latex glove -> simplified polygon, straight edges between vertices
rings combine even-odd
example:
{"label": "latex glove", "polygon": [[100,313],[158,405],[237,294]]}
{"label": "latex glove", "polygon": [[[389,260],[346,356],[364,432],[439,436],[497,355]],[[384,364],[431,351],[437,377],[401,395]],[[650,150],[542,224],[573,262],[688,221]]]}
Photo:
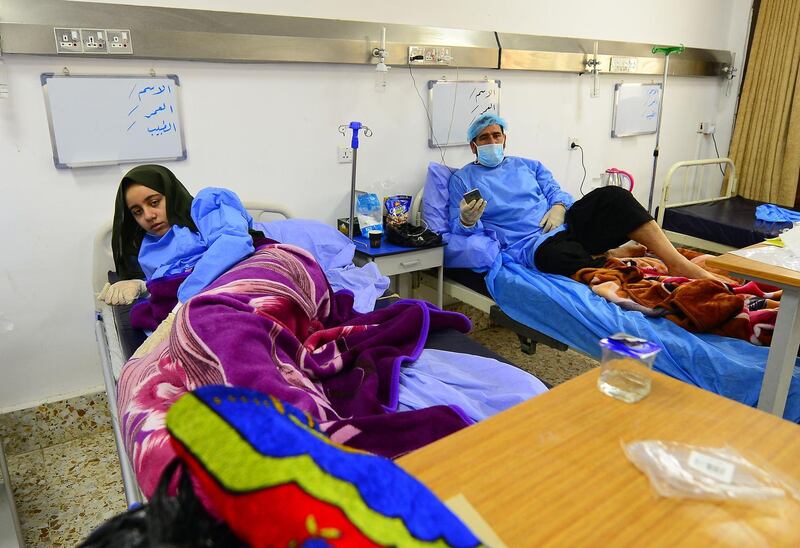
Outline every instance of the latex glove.
{"label": "latex glove", "polygon": [[487,205],[487,201],[483,199],[474,200],[468,204],[462,197],[459,205],[460,213],[460,222],[466,227],[471,227],[476,224],[482,215]]}
{"label": "latex glove", "polygon": [[161,322],[157,328],[140,346],[133,354],[131,358],[139,358],[147,354],[169,337],[175,317],[175,313],[169,313],[167,317]]}
{"label": "latex glove", "polygon": [[546,233],[564,224],[566,208],[563,204],[555,204],[547,211],[540,221],[539,226],[543,228],[543,232]]}
{"label": "latex glove", "polygon": [[146,283],[142,280],[135,279],[133,280],[125,280],[117,282],[113,284],[106,283],[98,296],[98,299],[112,305],[132,304],[140,295],[147,293]]}

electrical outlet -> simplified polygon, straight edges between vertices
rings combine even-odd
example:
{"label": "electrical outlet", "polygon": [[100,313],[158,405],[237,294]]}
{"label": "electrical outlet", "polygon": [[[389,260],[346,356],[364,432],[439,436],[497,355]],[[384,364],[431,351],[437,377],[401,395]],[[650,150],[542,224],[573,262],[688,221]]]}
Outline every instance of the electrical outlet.
{"label": "electrical outlet", "polygon": [[54,28],[54,32],[56,47],[56,53],[83,53],[82,42],[80,36],[80,29],[68,28]]}
{"label": "electrical outlet", "polygon": [[715,124],[712,122],[708,122],[704,121],[698,123],[697,133],[706,134],[715,134]]}
{"label": "electrical outlet", "polygon": [[337,158],[339,163],[352,163],[353,159],[353,150],[351,147],[343,146],[339,146],[337,149]]}
{"label": "electrical outlet", "polygon": [[108,49],[108,53],[113,54],[133,54],[132,38],[131,35],[130,30],[118,29],[110,29],[106,31]]}
{"label": "electrical outlet", "polygon": [[82,44],[83,44],[83,52],[91,54],[108,54],[107,46],[106,31],[102,29],[81,29],[80,31]]}
{"label": "electrical outlet", "polygon": [[569,137],[568,140],[568,149],[571,150],[580,145],[579,139],[576,137]]}
{"label": "electrical outlet", "polygon": [[408,55],[408,60],[409,64],[422,65],[449,65],[453,60],[451,53],[451,48],[447,47],[421,46],[409,46]]}

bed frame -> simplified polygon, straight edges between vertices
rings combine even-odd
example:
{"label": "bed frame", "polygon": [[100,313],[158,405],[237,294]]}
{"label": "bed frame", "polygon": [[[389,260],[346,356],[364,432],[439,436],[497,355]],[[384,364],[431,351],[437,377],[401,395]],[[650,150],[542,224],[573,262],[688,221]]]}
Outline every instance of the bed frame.
{"label": "bed frame", "polygon": [[[115,270],[111,248],[111,238],[112,224],[109,220],[96,234],[93,245],[93,270],[92,277],[95,312],[95,336],[100,356],[101,366],[111,419],[117,453],[119,459],[125,495],[129,507],[142,503],[144,498],[140,491],[131,465],[125,450],[117,406],[116,384],[122,367],[127,360],[119,341],[114,308],[98,300],[97,297],[108,279],[108,274]],[[293,216],[284,206],[265,202],[244,202],[245,207],[257,222],[276,217],[289,219]]]}
{"label": "bed frame", "polygon": [[[736,186],[735,166],[729,157],[678,162],[670,167],[662,187],[661,201],[656,220],[659,226],[663,225],[665,209],[723,200],[735,196]],[[537,342],[559,350],[566,350],[568,347],[559,341],[535,330],[507,316],[492,299],[445,276],[443,284],[443,294],[451,298],[469,305],[489,315],[490,322],[511,329],[519,338],[521,350],[529,354],[535,353]],[[727,190],[723,195],[712,198],[668,204],[670,189],[674,189],[678,183],[672,180],[681,169],[683,173],[682,183],[686,189],[693,184],[697,187],[702,188],[704,181],[702,169],[699,183],[689,180],[690,169],[713,164],[730,166],[730,178]],[[715,252],[725,253],[735,248],[677,232],[665,231],[669,239],[675,243]],[[421,225],[424,190],[424,185],[412,201],[411,218],[415,224]],[[423,272],[419,274],[421,283],[432,288],[436,287],[436,280],[430,275]],[[693,188],[694,193],[698,193],[698,188]]]}
{"label": "bed frame", "polygon": [[[728,199],[736,195],[737,181],[735,167],[732,160],[726,157],[719,158],[684,161],[678,162],[672,165],[665,176],[661,191],[661,198],[656,219],[658,224],[663,227],[664,219],[667,209],[699,204],[716,202]],[[672,203],[668,203],[671,190],[680,185],[684,192],[691,188],[693,194],[699,194],[703,189],[705,178],[705,170],[700,169],[700,181],[693,181],[689,179],[689,175],[694,169],[696,174],[699,167],[710,165],[724,165],[729,168],[727,172],[729,176],[727,186],[723,183],[721,190],[722,194],[715,197]],[[737,249],[731,246],[685,234],[665,229],[665,233],[672,243],[719,253],[723,253]],[[679,182],[673,180],[680,171],[684,178]]]}

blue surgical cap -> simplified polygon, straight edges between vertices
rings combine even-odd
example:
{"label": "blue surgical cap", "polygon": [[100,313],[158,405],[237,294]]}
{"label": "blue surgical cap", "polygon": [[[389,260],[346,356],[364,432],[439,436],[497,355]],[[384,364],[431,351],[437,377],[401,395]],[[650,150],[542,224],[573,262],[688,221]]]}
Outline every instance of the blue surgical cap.
{"label": "blue surgical cap", "polygon": [[468,136],[468,142],[472,142],[483,129],[491,125],[497,124],[505,131],[507,125],[504,119],[492,113],[488,113],[480,116],[472,123],[468,129],[467,138]]}

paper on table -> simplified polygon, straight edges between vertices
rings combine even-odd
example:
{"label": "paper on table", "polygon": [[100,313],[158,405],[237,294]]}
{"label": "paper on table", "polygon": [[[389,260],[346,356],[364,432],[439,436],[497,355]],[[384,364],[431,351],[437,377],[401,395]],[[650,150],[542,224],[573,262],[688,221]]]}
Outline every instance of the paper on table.
{"label": "paper on table", "polygon": [[800,226],[796,226],[786,231],[781,233],[780,237],[786,247],[792,251],[795,256],[800,257]]}
{"label": "paper on table", "polygon": [[469,502],[463,494],[460,493],[444,501],[444,504],[461,519],[464,524],[487,546],[494,548],[507,548],[507,545],[501,540],[497,534],[478,512]]}
{"label": "paper on table", "polygon": [[797,271],[800,271],[800,255],[795,255],[789,247],[763,246],[764,247],[748,248],[732,251],[731,254],[742,256],[757,261]]}

